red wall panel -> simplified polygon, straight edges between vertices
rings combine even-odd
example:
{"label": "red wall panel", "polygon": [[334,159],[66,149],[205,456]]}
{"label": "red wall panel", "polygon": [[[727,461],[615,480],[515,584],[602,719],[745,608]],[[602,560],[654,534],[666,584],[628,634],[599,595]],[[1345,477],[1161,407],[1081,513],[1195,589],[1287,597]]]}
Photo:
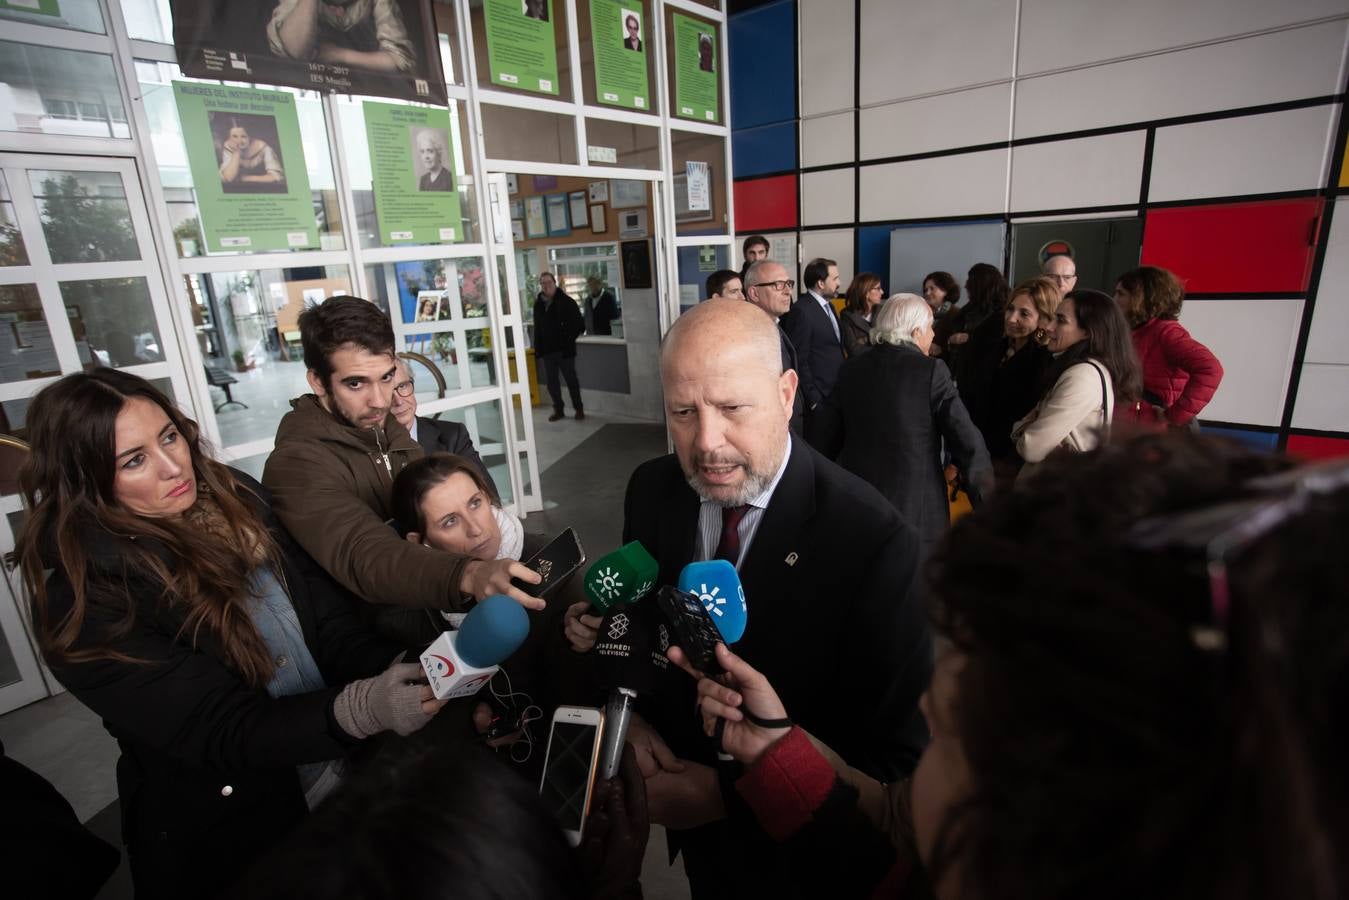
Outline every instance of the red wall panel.
{"label": "red wall panel", "polygon": [[1287,452],[1292,456],[1307,460],[1324,459],[1339,457],[1349,457],[1349,439],[1302,435],[1290,435],[1287,444]]}
{"label": "red wall panel", "polygon": [[1147,212],[1141,260],[1143,264],[1164,267],[1176,273],[1185,283],[1187,292],[1239,293],[1252,292],[1304,292],[1308,285],[1316,234],[1315,225],[1322,211],[1322,200],[1318,198],[1152,209]]}
{"label": "red wall panel", "polygon": [[766,178],[738,181],[734,182],[735,226],[738,232],[753,231],[766,232],[795,229],[797,225],[797,174],[791,174]]}

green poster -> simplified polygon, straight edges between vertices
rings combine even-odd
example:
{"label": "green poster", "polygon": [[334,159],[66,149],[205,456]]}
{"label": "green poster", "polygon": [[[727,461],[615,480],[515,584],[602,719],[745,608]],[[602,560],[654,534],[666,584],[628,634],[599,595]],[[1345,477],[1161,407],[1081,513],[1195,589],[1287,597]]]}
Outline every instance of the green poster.
{"label": "green poster", "polygon": [[319,241],[294,98],[290,93],[175,81],[173,85],[207,250],[215,251],[245,250],[266,251],[316,248]]}
{"label": "green poster", "polygon": [[455,155],[450,131],[449,110],[365,101],[363,105],[373,180],[374,195],[381,242],[387,244],[404,242],[423,243],[454,242],[460,238],[460,202],[453,170]]}
{"label": "green poster", "polygon": [[0,10],[38,14],[56,17],[61,17],[58,0],[0,0]]}
{"label": "green poster", "polygon": [[642,3],[631,0],[591,0],[591,21],[597,100],[602,104],[642,110],[649,110],[646,33]]}
{"label": "green poster", "polygon": [[716,30],[714,25],[676,12],[673,16],[675,38],[674,45],[676,81],[676,95],[675,112],[678,117],[714,122],[719,121],[719,93],[716,60]]}
{"label": "green poster", "polygon": [[491,79],[492,83],[540,93],[558,95],[558,73],[555,38],[551,17],[553,0],[483,0]]}

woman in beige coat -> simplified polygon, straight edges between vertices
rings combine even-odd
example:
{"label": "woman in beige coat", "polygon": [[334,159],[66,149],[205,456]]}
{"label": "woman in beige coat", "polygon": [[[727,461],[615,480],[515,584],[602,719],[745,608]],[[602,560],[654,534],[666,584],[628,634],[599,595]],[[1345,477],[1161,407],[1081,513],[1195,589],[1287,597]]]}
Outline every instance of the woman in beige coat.
{"label": "woman in beige coat", "polygon": [[1025,464],[1017,481],[1027,478],[1052,452],[1061,447],[1076,453],[1094,448],[1109,431],[1116,401],[1131,402],[1140,394],[1141,380],[1127,322],[1112,298],[1098,291],[1082,290],[1069,293],[1059,306],[1049,332],[1048,347],[1057,359],[1048,376],[1050,386],[1033,411],[1014,425],[1011,436]]}

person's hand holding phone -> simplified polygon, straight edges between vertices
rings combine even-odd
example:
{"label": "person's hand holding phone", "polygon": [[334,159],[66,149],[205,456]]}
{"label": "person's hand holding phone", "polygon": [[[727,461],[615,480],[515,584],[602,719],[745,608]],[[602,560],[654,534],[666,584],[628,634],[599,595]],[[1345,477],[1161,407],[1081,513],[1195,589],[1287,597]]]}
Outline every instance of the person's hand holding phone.
{"label": "person's hand holding phone", "polygon": [[506,595],[527,609],[537,611],[546,609],[546,601],[532,596],[511,584],[513,577],[531,586],[542,581],[540,574],[519,561],[507,559],[489,561],[470,560],[464,568],[459,590],[480,600],[496,594]]}
{"label": "person's hand holding phone", "polygon": [[583,842],[579,850],[582,869],[591,887],[590,896],[599,900],[621,897],[629,893],[639,880],[650,828],[645,784],[632,745],[625,745],[617,777],[597,782],[594,790],[590,815],[585,825]]}
{"label": "person's hand holding phone", "polygon": [[629,723],[626,742],[633,747],[637,764],[643,777],[648,779],[661,772],[677,773],[684,771],[684,765],[674,754],[658,733],[638,715],[633,714]]}
{"label": "person's hand holding phone", "polygon": [[679,647],[673,646],[666,652],[669,659],[697,680],[698,706],[706,734],[714,736],[719,718],[726,723],[721,737],[722,749],[744,764],[753,764],[773,744],[788,734],[790,726],[768,728],[750,721],[743,711],[748,710],[754,717],[766,721],[787,719],[783,704],[766,677],[730,651],[723,643],[717,643],[715,650],[717,661],[727,673],[721,677],[724,682],[712,679],[691,666],[686,656]]}

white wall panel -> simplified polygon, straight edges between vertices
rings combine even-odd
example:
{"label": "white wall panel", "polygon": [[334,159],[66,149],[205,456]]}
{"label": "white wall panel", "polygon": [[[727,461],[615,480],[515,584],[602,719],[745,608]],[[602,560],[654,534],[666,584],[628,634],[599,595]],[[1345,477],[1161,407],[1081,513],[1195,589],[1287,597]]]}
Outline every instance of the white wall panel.
{"label": "white wall panel", "polygon": [[1292,423],[1293,427],[1330,431],[1349,431],[1349,365],[1306,364],[1303,368],[1298,390]]}
{"label": "white wall panel", "polygon": [[800,102],[802,116],[854,108],[855,57],[855,9],[853,3],[834,0],[798,0],[799,18],[799,66],[801,87]]}
{"label": "white wall panel", "polygon": [[[1012,78],[1015,3],[1001,0],[862,0],[860,90],[861,105],[867,105]],[[803,45],[808,45],[809,36],[802,34]]]}
{"label": "white wall panel", "polygon": [[1315,189],[1324,184],[1324,171],[1329,150],[1333,145],[1333,128],[1339,113],[1339,104],[1175,126],[1158,129],[1155,141],[1149,193],[1150,200],[1161,201]]}
{"label": "white wall panel", "polygon": [[802,119],[800,123],[801,137],[801,164],[803,168],[841,163],[852,163],[854,154],[854,112],[849,112],[809,119]]}
{"label": "white wall panel", "polygon": [[1146,132],[1137,131],[1118,134],[1014,147],[1012,154],[1012,186],[1010,206],[1013,211],[1063,209],[1137,203],[1140,193]]}
{"label": "white wall panel", "polygon": [[853,168],[813,173],[806,173],[801,176],[802,225],[820,225],[850,223],[854,221],[855,203],[855,185]]}
{"label": "white wall panel", "polygon": [[1018,81],[1014,127],[1017,138],[1174,117],[1338,93],[1340,60],[1343,54],[1346,22],[1330,23]]}
{"label": "white wall panel", "polygon": [[1225,368],[1224,378],[1212,401],[1201,414],[1202,418],[1236,423],[1272,426],[1280,425],[1303,305],[1301,300],[1265,299],[1261,300],[1192,300],[1184,304],[1180,320],[1196,339],[1208,346]]}
{"label": "white wall panel", "polygon": [[861,159],[872,159],[921,153],[1007,141],[1010,136],[1010,120],[1011,82],[868,108],[861,110]]}
{"label": "white wall panel", "polygon": [[1316,301],[1304,362],[1349,365],[1349,197],[1335,200],[1334,216],[1327,242],[1323,265],[1316,291]]}
{"label": "white wall panel", "polygon": [[995,213],[1001,213],[1005,206],[1008,150],[1001,149],[865,167],[861,168],[861,221],[871,221]]}
{"label": "white wall panel", "polygon": [[1137,55],[1349,13],[1349,5],[1342,0],[1286,0],[1277,4],[1264,0],[1132,0],[1126,4],[1115,0],[1021,0],[1019,74],[1030,74],[1059,68]]}
{"label": "white wall panel", "polygon": [[[853,267],[854,251],[854,230],[850,229],[819,231],[802,231],[801,236],[802,255],[801,253],[802,269],[812,259],[822,257],[836,260],[840,276],[841,292],[846,290],[854,275]],[[798,291],[804,289],[798,285]]]}

